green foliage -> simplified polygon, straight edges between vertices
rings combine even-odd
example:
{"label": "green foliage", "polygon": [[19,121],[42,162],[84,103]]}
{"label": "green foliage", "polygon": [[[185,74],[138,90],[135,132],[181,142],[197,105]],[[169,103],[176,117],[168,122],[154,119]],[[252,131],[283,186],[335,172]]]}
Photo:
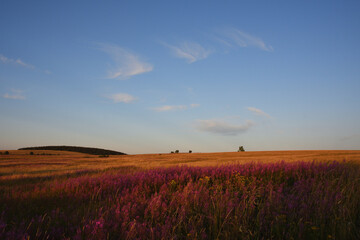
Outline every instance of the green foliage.
{"label": "green foliage", "polygon": [[10,154],[9,151],[4,151],[6,152],[3,154],[8,155]]}
{"label": "green foliage", "polygon": [[179,153],[179,150],[175,150],[175,153]]}
{"label": "green foliage", "polygon": [[244,152],[245,150],[243,146],[240,146],[238,152]]}

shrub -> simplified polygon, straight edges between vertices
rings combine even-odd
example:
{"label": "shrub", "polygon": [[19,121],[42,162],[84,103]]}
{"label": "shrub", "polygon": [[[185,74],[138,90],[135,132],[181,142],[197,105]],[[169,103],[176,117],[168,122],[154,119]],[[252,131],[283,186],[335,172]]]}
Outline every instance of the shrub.
{"label": "shrub", "polygon": [[175,150],[175,153],[179,153],[179,150]]}
{"label": "shrub", "polygon": [[189,150],[189,153],[192,153],[192,150]]}
{"label": "shrub", "polygon": [[9,155],[10,154],[9,151],[5,151],[5,155]]}
{"label": "shrub", "polygon": [[34,152],[30,152],[30,155],[34,155]]}
{"label": "shrub", "polygon": [[240,146],[238,152],[244,152],[245,150],[243,146]]}

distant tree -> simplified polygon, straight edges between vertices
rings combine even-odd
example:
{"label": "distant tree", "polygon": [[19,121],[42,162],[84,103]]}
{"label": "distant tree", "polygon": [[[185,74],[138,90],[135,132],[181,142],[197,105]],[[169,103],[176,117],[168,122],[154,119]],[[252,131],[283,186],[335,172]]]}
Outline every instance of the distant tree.
{"label": "distant tree", "polygon": [[9,151],[4,151],[6,152],[3,154],[8,155],[10,154]]}
{"label": "distant tree", "polygon": [[0,152],[0,156],[1,155],[4,153]]}
{"label": "distant tree", "polygon": [[175,153],[179,153],[179,150],[175,150]]}
{"label": "distant tree", "polygon": [[171,151],[171,154],[175,153],[173,152],[175,151]]}
{"label": "distant tree", "polygon": [[30,152],[30,155],[34,155],[34,152]]}
{"label": "distant tree", "polygon": [[238,152],[244,152],[245,150],[243,146],[240,146]]}
{"label": "distant tree", "polygon": [[192,150],[189,150],[189,153],[192,153]]}

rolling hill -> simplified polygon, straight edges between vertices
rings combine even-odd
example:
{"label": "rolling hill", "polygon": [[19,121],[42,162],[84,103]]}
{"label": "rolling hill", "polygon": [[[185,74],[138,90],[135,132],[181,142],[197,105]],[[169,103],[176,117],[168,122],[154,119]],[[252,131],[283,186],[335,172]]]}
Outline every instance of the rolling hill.
{"label": "rolling hill", "polygon": [[38,147],[31,147],[21,148],[17,150],[47,150],[62,151],[66,151],[83,153],[95,155],[127,155],[126,153],[109,150],[96,148],[85,147],[73,146],[40,146]]}

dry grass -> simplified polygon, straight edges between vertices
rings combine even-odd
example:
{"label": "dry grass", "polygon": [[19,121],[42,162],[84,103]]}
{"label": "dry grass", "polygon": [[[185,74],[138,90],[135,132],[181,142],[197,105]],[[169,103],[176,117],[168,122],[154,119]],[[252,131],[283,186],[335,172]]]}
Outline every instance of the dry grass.
{"label": "dry grass", "polygon": [[[9,155],[0,154],[0,239],[258,239],[360,239],[360,195],[360,177],[359,173],[360,151],[293,151],[210,153],[150,154],[102,157],[72,152],[40,151],[21,151],[10,151]],[[176,167],[181,165],[196,166],[205,166],[200,168]],[[331,161],[345,161],[357,164],[341,164]],[[321,164],[307,164],[314,161]],[[286,164],[299,161],[303,163]],[[280,161],[285,163],[271,164]]]}
{"label": "dry grass", "polygon": [[[196,166],[213,166],[237,163],[242,164],[252,162],[266,163],[283,161],[287,162],[302,161],[351,161],[360,162],[360,151],[352,150],[339,150],[329,151],[325,150],[307,151],[270,151],[248,152],[200,153],[158,154],[124,155],[106,157],[102,157],[80,153],[56,151],[37,150],[29,151],[31,150],[14,150],[8,155],[0,154],[0,179],[15,179],[31,177],[58,176],[75,173],[81,171],[98,172],[113,169],[128,169],[132,167],[135,169],[145,169],[161,167],[167,167],[183,165]],[[30,155],[32,151],[35,155]]]}

